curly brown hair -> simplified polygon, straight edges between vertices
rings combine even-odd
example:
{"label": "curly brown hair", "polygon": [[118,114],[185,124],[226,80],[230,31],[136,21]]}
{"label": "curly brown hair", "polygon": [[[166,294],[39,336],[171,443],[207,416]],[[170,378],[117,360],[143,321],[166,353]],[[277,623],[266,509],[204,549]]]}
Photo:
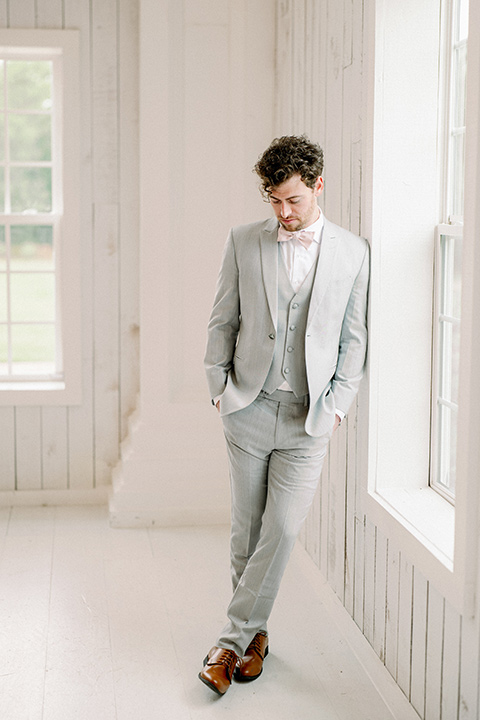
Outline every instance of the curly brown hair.
{"label": "curly brown hair", "polygon": [[274,139],[270,145],[260,157],[253,169],[261,179],[261,192],[267,200],[273,188],[290,179],[294,175],[299,174],[302,180],[308,187],[313,188],[318,177],[322,175],[324,164],[323,150],[319,145],[311,142],[306,135],[300,136],[285,136]]}

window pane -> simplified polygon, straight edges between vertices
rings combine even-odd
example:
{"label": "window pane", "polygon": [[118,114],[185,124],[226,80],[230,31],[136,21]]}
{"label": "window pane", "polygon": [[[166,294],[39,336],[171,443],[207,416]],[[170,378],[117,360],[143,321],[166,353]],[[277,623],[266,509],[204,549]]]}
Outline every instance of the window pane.
{"label": "window pane", "polygon": [[463,45],[455,50],[456,58],[455,69],[454,105],[453,109],[454,117],[453,121],[455,127],[463,127],[465,124],[465,110],[466,88],[466,75],[467,53],[467,46]]}
{"label": "window pane", "polygon": [[461,284],[462,262],[462,239],[449,236],[441,236],[441,267],[440,272],[441,288],[441,295],[440,312],[441,314],[460,319],[461,311]]}
{"label": "window pane", "polygon": [[[34,364],[47,362],[54,363],[55,357],[55,334],[53,325],[12,325],[12,357],[13,363],[17,364],[12,371],[17,374],[21,374],[26,372],[25,364]],[[27,372],[35,372],[35,368],[30,366]]]}
{"label": "window pane", "polygon": [[53,226],[15,225],[11,227],[11,269],[24,271],[35,270],[54,270],[53,245]]}
{"label": "window pane", "polygon": [[51,161],[51,115],[23,115],[11,114],[9,120],[10,161],[15,162],[26,162]]}
{"label": "window pane", "polygon": [[8,318],[7,317],[7,278],[6,273],[0,272],[0,322],[6,322]]}
{"label": "window pane", "polygon": [[35,321],[46,322],[55,320],[55,279],[53,273],[11,273],[11,304],[12,322],[31,322]]}
{"label": "window pane", "polygon": [[0,115],[0,161],[4,162],[5,158],[5,116],[2,112]]}
{"label": "window pane", "polygon": [[0,109],[4,109],[4,59],[0,60]]}
{"label": "window pane", "polygon": [[452,136],[452,143],[451,174],[452,200],[451,215],[459,217],[463,217],[464,179],[464,166],[465,162],[464,141],[464,134],[460,133]]}
{"label": "window pane", "polygon": [[6,325],[0,325],[0,374],[7,374],[7,368],[6,364],[8,361],[8,349],[7,345],[8,339],[8,333]]}
{"label": "window pane", "polygon": [[457,432],[457,413],[445,406],[441,405],[438,408],[438,441],[437,445],[438,453],[437,464],[438,468],[437,477],[437,481],[452,493],[456,492],[455,491],[456,454]]}
{"label": "window pane", "polygon": [[5,231],[5,227],[0,225],[0,270],[6,270],[6,252]]}
{"label": "window pane", "polygon": [[5,212],[5,169],[4,167],[0,167],[0,212]]}
{"label": "window pane", "polygon": [[440,375],[439,396],[443,399],[456,404],[458,404],[459,377],[460,341],[460,323],[440,322]]}
{"label": "window pane", "polygon": [[469,4],[468,0],[459,0],[458,16],[457,31],[457,41],[467,40],[468,35],[468,24]]}
{"label": "window pane", "polygon": [[11,168],[11,206],[12,212],[50,212],[52,208],[51,168]]}
{"label": "window pane", "polygon": [[9,60],[7,64],[7,78],[8,108],[15,110],[47,110],[51,108],[52,86],[52,63],[48,61],[37,61]]}

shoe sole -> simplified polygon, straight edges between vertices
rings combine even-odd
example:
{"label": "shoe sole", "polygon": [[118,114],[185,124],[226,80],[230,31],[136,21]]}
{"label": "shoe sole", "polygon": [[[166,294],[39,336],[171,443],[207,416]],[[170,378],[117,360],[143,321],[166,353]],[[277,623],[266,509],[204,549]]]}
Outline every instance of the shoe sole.
{"label": "shoe sole", "polygon": [[[259,678],[263,671],[263,662],[261,672],[254,676],[242,676],[237,669],[234,674],[234,679],[238,682],[250,682],[255,680]],[[269,647],[267,646],[264,656],[263,661],[264,662],[269,653]]]}
{"label": "shoe sole", "polygon": [[203,683],[217,694],[222,697],[225,693],[220,692],[216,686],[212,683],[207,680],[206,680],[199,672],[198,677]]}

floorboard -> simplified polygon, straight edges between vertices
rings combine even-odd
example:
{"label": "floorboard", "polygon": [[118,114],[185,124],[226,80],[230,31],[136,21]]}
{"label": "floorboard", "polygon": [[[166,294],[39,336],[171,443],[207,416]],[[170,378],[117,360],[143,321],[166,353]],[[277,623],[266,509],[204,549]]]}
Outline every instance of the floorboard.
{"label": "floorboard", "polygon": [[0,561],[0,631],[2,650],[0,660],[0,717],[10,720],[210,720],[221,718],[268,720],[406,720],[415,717],[399,689],[390,685],[388,672],[369,653],[368,646],[300,545],[294,551],[270,623],[271,650],[262,677],[250,684],[234,684],[225,696],[217,697],[196,678],[202,660],[224,623],[224,609],[229,599],[228,528],[220,527],[120,530],[109,528],[106,507],[17,508],[3,513],[0,519],[2,539]]}

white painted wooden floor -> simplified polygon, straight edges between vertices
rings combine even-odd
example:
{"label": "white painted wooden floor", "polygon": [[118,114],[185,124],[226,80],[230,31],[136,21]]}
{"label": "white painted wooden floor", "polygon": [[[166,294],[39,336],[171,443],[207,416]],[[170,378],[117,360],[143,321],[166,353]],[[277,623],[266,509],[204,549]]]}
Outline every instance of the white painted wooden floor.
{"label": "white painted wooden floor", "polygon": [[190,720],[223,718],[261,720],[407,720],[417,717],[302,549],[297,547],[290,563],[270,622],[271,650],[262,677],[248,685],[234,684],[223,698],[216,696],[197,679],[201,661],[224,621],[223,610],[229,595],[227,527],[141,530],[114,530],[109,527],[106,507],[25,508],[0,509],[0,719],[6,720]]}

